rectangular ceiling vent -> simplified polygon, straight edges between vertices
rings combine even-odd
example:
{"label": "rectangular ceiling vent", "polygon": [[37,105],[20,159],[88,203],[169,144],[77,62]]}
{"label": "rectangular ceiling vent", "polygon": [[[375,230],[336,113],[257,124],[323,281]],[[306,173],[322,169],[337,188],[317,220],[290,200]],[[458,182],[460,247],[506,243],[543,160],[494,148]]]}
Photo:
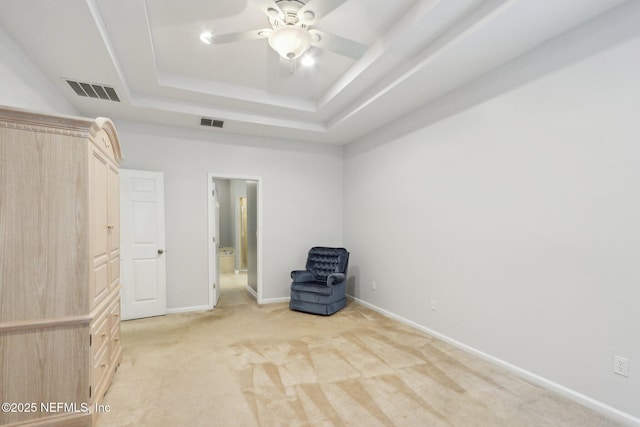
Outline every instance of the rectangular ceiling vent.
{"label": "rectangular ceiling vent", "polygon": [[224,121],[212,119],[214,118],[201,117],[200,122],[200,126],[211,127],[222,128],[224,123]]}
{"label": "rectangular ceiling vent", "polygon": [[121,102],[114,88],[98,84],[81,82],[65,79],[66,81],[78,96],[107,100],[118,102]]}

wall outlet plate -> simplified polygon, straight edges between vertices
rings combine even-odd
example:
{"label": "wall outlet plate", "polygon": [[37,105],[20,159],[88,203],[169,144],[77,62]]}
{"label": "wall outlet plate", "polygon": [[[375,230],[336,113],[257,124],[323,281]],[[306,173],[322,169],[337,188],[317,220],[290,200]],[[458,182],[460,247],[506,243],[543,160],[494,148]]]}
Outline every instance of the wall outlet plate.
{"label": "wall outlet plate", "polygon": [[627,377],[629,376],[629,360],[626,358],[619,356],[614,356],[614,360],[613,371],[616,374]]}

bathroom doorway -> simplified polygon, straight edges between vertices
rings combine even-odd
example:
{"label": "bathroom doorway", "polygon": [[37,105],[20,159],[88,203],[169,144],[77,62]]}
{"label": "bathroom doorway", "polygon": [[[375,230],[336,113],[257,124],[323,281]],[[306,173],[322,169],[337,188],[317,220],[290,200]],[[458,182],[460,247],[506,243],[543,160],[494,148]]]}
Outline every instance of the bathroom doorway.
{"label": "bathroom doorway", "polygon": [[240,294],[247,294],[261,304],[262,299],[261,214],[261,178],[257,177],[233,176],[221,174],[209,173],[209,304],[211,308],[218,304],[218,298],[222,298],[220,304],[233,304],[234,297]]}

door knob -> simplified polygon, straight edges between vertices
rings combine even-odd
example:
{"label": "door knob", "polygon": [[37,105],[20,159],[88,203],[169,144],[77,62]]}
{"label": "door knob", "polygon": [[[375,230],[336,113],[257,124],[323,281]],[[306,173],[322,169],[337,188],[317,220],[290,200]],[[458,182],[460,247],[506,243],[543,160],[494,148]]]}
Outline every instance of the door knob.
{"label": "door knob", "polygon": [[164,250],[162,249],[158,249],[157,253],[161,255],[162,254],[164,253]]}

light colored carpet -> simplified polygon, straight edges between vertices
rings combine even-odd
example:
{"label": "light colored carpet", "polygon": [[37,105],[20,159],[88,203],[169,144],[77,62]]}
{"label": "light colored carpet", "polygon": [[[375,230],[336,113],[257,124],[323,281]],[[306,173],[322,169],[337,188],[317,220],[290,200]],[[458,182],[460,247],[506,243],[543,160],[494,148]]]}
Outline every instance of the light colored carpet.
{"label": "light colored carpet", "polygon": [[105,400],[112,412],[100,414],[97,427],[160,426],[442,426],[611,426],[615,423],[590,410],[512,375],[506,371],[355,303],[330,317],[291,312],[286,303],[258,306],[244,288],[243,275],[229,275],[223,283],[220,305],[212,311],[174,315],[124,322],[122,328],[123,360]]}

